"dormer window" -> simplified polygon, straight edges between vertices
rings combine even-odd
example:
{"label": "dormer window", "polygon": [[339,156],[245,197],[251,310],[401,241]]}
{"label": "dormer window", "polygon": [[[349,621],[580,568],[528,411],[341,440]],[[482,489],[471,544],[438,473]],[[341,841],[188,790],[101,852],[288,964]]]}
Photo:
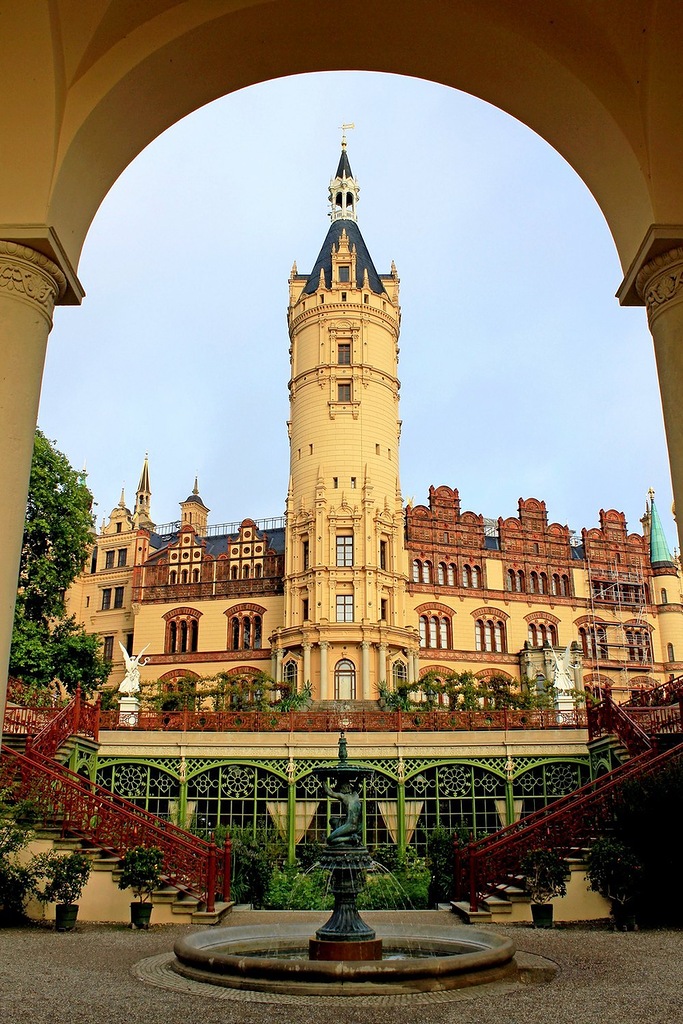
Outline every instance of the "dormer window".
{"label": "dormer window", "polygon": [[340,265],[338,268],[338,279],[340,283],[350,283],[350,265]]}

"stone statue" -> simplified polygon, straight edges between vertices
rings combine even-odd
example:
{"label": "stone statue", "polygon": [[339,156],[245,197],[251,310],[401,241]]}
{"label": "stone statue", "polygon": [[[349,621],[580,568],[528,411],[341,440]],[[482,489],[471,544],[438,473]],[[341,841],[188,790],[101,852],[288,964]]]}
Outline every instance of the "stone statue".
{"label": "stone statue", "polygon": [[573,675],[571,669],[571,645],[568,645],[561,659],[552,651],[555,664],[553,685],[559,693],[565,694],[573,692],[575,688]]}
{"label": "stone statue", "polygon": [[347,780],[342,783],[339,791],[334,791],[326,780],[324,787],[326,794],[332,798],[340,801],[344,807],[346,812],[344,819],[332,819],[333,829],[327,838],[327,846],[361,845],[362,839],[362,803],[358,793]]}
{"label": "stone statue", "polygon": [[149,659],[141,660],[145,650],[148,648],[149,644],[136,656],[130,656],[124,645],[119,642],[119,645],[123,654],[126,666],[126,674],[117,691],[124,696],[132,696],[140,692],[140,666],[144,667],[149,661]]}

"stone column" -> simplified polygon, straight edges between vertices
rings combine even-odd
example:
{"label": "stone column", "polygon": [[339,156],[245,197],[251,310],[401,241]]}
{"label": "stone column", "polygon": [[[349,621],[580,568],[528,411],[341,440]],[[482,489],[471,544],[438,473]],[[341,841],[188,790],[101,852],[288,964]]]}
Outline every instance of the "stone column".
{"label": "stone column", "polygon": [[[0,503],[0,676],[0,717],[4,712],[7,672],[21,545],[35,429],[47,340],[51,328],[54,306],[66,291],[66,279],[59,268],[45,256],[20,244],[0,240],[0,350],[3,354],[0,369],[0,428],[2,435],[0,446],[0,479],[2,483],[2,499]],[[76,380],[69,400],[76,400]]]}
{"label": "stone column", "polygon": [[[646,306],[649,326],[653,337],[675,502],[677,510],[683,509],[683,255],[683,247],[679,246],[662,253],[643,265],[636,278],[637,293]],[[683,547],[683,517],[678,515],[679,536]]]}
{"label": "stone column", "polygon": [[369,660],[369,652],[370,644],[366,641],[361,642],[361,682],[362,700],[370,700],[370,683]]}
{"label": "stone column", "polygon": [[328,672],[328,652],[329,644],[325,641],[321,641],[320,645],[320,700],[328,700],[329,696],[328,683],[329,685]]}
{"label": "stone column", "polygon": [[311,647],[310,643],[302,643],[303,653],[303,677],[301,690],[306,683],[311,681]]}
{"label": "stone column", "polygon": [[275,683],[279,685],[282,681],[282,672],[283,652],[282,648],[277,647],[275,652],[276,656]]}
{"label": "stone column", "polygon": [[380,644],[378,648],[378,682],[383,682],[388,685],[387,674],[387,648],[386,644]]}

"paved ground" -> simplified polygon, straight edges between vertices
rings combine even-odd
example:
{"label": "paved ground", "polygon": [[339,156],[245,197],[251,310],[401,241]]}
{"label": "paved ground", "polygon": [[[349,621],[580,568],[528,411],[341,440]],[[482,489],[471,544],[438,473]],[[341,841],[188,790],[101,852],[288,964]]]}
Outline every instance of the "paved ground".
{"label": "paved ground", "polygon": [[[196,930],[183,926],[163,926],[136,933],[122,926],[80,925],[75,933],[60,934],[41,926],[0,929],[0,1015],[4,1024],[51,1024],[58,1020],[74,1024],[252,1024],[456,1024],[655,1024],[682,1023],[681,963],[683,956],[683,931],[648,931],[620,933],[596,929],[560,929],[540,932],[528,927],[495,927],[491,930],[510,935],[519,949],[551,959],[559,965],[559,974],[552,984],[468,990],[445,1002],[368,1005],[359,999],[343,1000],[308,997],[294,1004],[274,996],[271,1001],[254,1002],[214,989],[209,994],[166,990],[140,981],[134,974],[172,950],[175,937]],[[234,923],[263,923],[266,929],[281,924],[287,915],[260,915],[234,914]]]}

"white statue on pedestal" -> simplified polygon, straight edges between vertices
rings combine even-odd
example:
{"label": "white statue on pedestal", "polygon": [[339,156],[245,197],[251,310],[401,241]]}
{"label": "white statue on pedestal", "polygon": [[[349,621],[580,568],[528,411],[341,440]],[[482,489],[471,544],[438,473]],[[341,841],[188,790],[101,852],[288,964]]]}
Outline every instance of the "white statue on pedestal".
{"label": "white statue on pedestal", "polygon": [[144,667],[149,661],[149,659],[141,660],[145,650],[148,648],[149,644],[136,656],[129,655],[124,645],[119,642],[119,645],[123,654],[126,666],[126,674],[118,689],[119,693],[124,696],[130,697],[140,692],[140,666]]}
{"label": "white statue on pedestal", "polygon": [[571,645],[568,645],[561,659],[554,651],[552,652],[555,664],[553,686],[555,690],[555,706],[557,710],[568,710],[575,707],[575,698],[576,694],[571,662]]}

